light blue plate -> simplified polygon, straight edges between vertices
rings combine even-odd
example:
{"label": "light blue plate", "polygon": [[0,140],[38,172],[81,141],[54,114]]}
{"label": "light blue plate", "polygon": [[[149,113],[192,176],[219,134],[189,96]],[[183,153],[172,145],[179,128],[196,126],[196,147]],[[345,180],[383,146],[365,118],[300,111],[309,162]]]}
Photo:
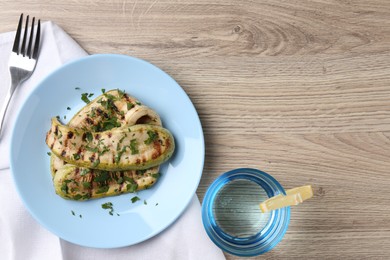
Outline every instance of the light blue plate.
{"label": "light blue plate", "polygon": [[[119,55],[103,54],[89,56],[65,65],[51,74],[37,86],[19,112],[14,128],[11,143],[11,168],[17,189],[25,205],[36,220],[42,225],[56,235],[67,241],[84,246],[100,248],[112,248],[132,245],[145,240],[161,232],[176,220],[186,208],[196,191],[202,174],[204,159],[204,139],[201,124],[195,108],[184,91],[170,76],[150,63],[135,58]],[[46,154],[49,150],[45,143],[45,134],[49,130],[51,117],[58,115],[67,118],[64,123],[86,104],[81,100],[81,93],[95,93],[94,97],[100,95],[102,87],[107,90],[118,88],[125,91],[156,111],[161,117],[164,126],[172,132],[176,143],[176,149],[173,157],[161,167],[162,178],[149,190],[141,191],[136,194],[141,200],[135,203],[130,202],[134,194],[127,194],[83,202],[65,200],[55,194],[49,169],[50,157]],[[112,201],[115,215],[110,216],[108,210],[102,209],[101,204]]]}

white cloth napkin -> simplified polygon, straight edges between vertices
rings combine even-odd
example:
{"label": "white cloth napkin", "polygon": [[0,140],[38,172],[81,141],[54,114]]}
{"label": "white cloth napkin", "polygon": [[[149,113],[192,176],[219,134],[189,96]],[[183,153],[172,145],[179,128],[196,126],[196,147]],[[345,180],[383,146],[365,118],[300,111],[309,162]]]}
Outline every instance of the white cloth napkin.
{"label": "white cloth napkin", "polygon": [[[15,189],[9,166],[9,145],[14,120],[18,110],[28,94],[32,91],[39,81],[50,72],[68,61],[87,55],[85,51],[68,35],[59,27],[51,22],[44,22],[42,26],[42,42],[39,60],[32,76],[17,89],[11,102],[6,119],[4,132],[0,144],[0,259],[4,260],[35,259],[44,260],[69,259],[73,260],[82,259],[104,260],[111,259],[118,259],[122,260],[131,259],[200,259],[204,260],[209,259],[216,260],[225,258],[221,250],[213,244],[206,234],[201,221],[201,213],[199,199],[195,196],[182,216],[173,224],[160,234],[142,243],[127,247],[114,249],[98,249],[79,246],[60,239],[39,225],[30,215],[24,207]],[[0,34],[0,106],[3,104],[9,81],[7,64],[12,45],[15,32]]]}

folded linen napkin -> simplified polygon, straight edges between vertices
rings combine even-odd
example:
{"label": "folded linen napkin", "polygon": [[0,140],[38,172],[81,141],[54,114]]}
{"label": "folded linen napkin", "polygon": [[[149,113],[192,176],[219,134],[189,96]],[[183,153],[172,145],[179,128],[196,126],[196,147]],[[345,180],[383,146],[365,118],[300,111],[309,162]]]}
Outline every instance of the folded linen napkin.
{"label": "folded linen napkin", "polygon": [[[225,259],[221,250],[214,245],[208,237],[201,222],[201,215],[199,199],[195,195],[186,210],[177,221],[160,234],[144,242],[128,247],[112,249],[98,249],[79,246],[60,239],[39,225],[30,215],[22,204],[14,186],[9,166],[9,147],[10,137],[17,112],[27,97],[41,79],[56,68],[69,61],[87,55],[85,51],[68,35],[59,27],[51,22],[44,22],[42,26],[42,42],[39,60],[33,75],[17,89],[9,108],[0,145],[0,259],[37,259],[41,260],[50,259],[91,259],[95,260],[104,259],[138,259],[211,259],[215,260]],[[0,76],[2,80],[0,84],[0,107],[3,103],[9,82],[8,69],[7,65],[15,33],[16,32],[0,33]]]}

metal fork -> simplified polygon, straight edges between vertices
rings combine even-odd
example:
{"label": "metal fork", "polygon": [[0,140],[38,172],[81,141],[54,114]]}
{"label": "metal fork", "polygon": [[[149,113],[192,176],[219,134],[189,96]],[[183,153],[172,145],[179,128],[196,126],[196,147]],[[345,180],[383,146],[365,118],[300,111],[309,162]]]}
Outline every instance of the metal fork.
{"label": "metal fork", "polygon": [[[29,15],[27,15],[25,25],[22,42],[20,41],[22,28],[23,18],[23,14],[21,14],[18,25],[17,31],[15,37],[11,55],[10,54],[9,65],[8,63],[11,79],[11,83],[8,91],[3,105],[0,112],[0,141],[1,139],[3,125],[8,106],[15,90],[23,81],[30,77],[35,67],[37,61],[39,49],[40,39],[40,20],[38,20],[36,32],[35,41],[33,45],[35,17],[33,17],[31,27],[30,34],[28,35]],[[28,46],[26,46],[27,39],[29,35]]]}

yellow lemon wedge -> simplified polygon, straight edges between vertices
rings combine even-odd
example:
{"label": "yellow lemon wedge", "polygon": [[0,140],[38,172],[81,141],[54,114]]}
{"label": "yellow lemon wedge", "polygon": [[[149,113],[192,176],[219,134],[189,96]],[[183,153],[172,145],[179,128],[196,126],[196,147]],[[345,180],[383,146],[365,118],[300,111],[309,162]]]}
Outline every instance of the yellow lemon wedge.
{"label": "yellow lemon wedge", "polygon": [[261,203],[260,204],[260,210],[264,213],[281,208],[289,206],[297,205],[308,199],[310,199],[313,195],[313,191],[311,185],[305,185],[307,186],[303,186],[287,190],[286,195],[282,194],[280,194],[269,199]]}

